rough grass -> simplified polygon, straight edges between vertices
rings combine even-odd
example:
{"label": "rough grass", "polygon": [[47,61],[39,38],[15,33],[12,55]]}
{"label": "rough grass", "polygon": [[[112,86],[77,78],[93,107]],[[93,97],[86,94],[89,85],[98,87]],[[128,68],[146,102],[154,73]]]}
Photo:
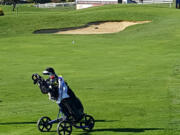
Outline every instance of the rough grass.
{"label": "rough grass", "polygon": [[[108,6],[98,7],[78,11],[65,9],[39,9],[29,6],[19,6],[19,14],[11,12],[11,7],[2,7],[6,15],[0,18],[0,77],[0,135],[37,135],[41,134],[46,135],[53,135],[57,132],[41,133],[37,130],[35,122],[42,116],[50,116],[53,120],[56,116],[58,109],[57,105],[49,101],[47,96],[41,94],[37,86],[33,86],[31,79],[31,75],[36,72],[40,74],[48,66],[53,66],[56,70],[58,74],[62,74],[72,88],[84,104],[85,112],[94,116],[97,121],[94,132],[88,133],[81,130],[73,129],[73,135],[121,135],[132,135],[136,134],[145,135],[179,135],[179,130],[180,118],[179,113],[180,109],[179,104],[179,86],[180,44],[180,11],[176,9],[164,6],[142,5],[112,5]],[[57,35],[49,34],[36,35],[32,34],[36,29],[53,28],[58,28],[80,26],[89,22],[100,21],[105,21],[108,20],[128,20],[132,21],[151,20],[152,23],[133,26],[126,29],[125,31],[114,34],[96,35]],[[56,131],[56,126],[54,126],[52,131]],[[74,45],[71,41],[75,41]]]}

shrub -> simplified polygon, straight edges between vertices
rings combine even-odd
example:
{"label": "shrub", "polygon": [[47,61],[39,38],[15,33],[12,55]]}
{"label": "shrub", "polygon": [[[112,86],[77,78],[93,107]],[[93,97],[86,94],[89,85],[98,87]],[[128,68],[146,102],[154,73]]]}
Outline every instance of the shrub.
{"label": "shrub", "polygon": [[0,8],[0,16],[3,16],[4,14],[3,10]]}
{"label": "shrub", "polygon": [[33,0],[27,0],[27,2],[32,3],[36,1]]}
{"label": "shrub", "polygon": [[62,1],[60,0],[50,0],[54,3],[60,3]]}

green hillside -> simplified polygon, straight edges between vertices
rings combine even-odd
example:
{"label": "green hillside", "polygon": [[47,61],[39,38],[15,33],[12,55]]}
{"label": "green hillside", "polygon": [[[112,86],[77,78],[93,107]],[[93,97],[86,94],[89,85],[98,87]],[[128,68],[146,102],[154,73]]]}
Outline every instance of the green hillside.
{"label": "green hillside", "polygon": [[[48,95],[42,95],[38,87],[33,85],[31,78],[32,73],[37,73],[41,74],[44,69],[49,66],[53,66],[58,74],[62,74],[76,94],[81,100],[84,106],[86,113],[90,114],[96,119],[96,123],[94,131],[89,133],[74,128],[72,134],[75,135],[173,135],[179,135],[180,117],[180,52],[180,10],[166,6],[156,5],[111,5],[80,10],[76,10],[67,8],[45,9],[40,9],[27,5],[18,5],[18,12],[11,12],[12,8],[8,6],[0,6],[3,10],[6,16],[0,16],[0,60],[1,64],[0,69],[0,135],[57,135],[56,130],[56,125],[53,125],[52,132],[46,133],[40,133],[37,129],[36,123],[39,118],[43,116],[48,116],[55,120],[58,110],[58,105],[48,100]],[[151,23],[135,25],[128,28],[121,32],[112,34],[90,35],[66,35],[44,34],[33,34],[34,30],[53,28],[59,28],[81,26],[89,22],[102,21],[108,20],[118,20],[141,21],[147,20],[152,21]]]}

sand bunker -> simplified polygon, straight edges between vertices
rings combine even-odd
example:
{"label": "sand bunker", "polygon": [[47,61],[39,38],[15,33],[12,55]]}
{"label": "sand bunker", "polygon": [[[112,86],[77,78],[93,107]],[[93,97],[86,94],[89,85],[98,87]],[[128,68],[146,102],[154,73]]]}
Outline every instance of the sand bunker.
{"label": "sand bunker", "polygon": [[56,34],[101,34],[110,33],[114,33],[122,31],[126,28],[130,26],[138,24],[148,23],[151,21],[132,21],[134,22],[126,21],[122,21],[118,22],[102,22],[96,23],[92,24],[94,23],[89,24],[85,27],[79,28],[78,29],[64,30],[61,31],[61,30],[55,33]]}
{"label": "sand bunker", "polygon": [[133,25],[147,23],[152,22],[150,21],[100,21],[98,22],[93,22],[89,23],[86,25],[78,27],[63,28],[57,29],[43,29],[34,31],[34,34],[45,34],[49,33],[54,34],[99,34],[114,33],[122,31],[126,28]]}

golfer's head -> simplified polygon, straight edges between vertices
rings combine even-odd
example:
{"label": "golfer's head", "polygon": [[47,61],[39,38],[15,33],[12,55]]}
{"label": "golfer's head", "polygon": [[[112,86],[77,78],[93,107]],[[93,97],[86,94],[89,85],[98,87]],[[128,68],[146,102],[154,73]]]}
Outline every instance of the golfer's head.
{"label": "golfer's head", "polygon": [[47,67],[43,72],[44,75],[49,75],[50,76],[55,75],[55,72],[53,68],[51,67]]}

